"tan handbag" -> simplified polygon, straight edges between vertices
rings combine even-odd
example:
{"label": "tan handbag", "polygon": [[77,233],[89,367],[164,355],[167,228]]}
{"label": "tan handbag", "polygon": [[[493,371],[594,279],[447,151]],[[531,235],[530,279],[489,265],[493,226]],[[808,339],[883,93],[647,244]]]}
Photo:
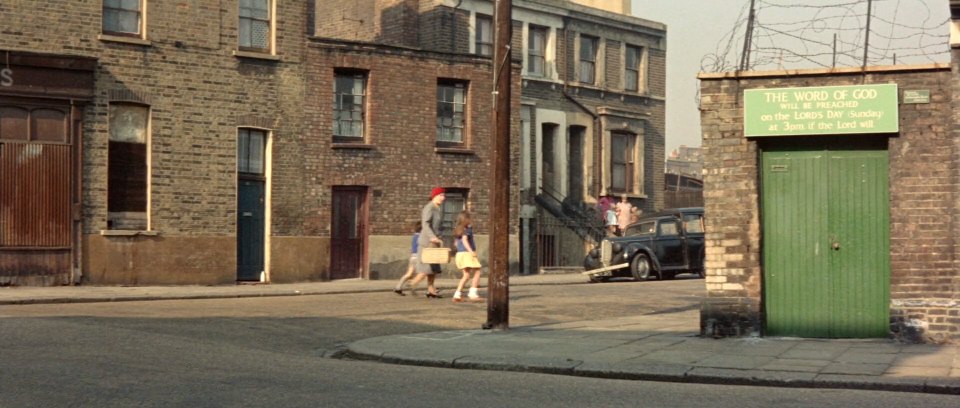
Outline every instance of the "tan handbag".
{"label": "tan handbag", "polygon": [[443,247],[433,247],[429,248],[423,248],[421,255],[421,262],[427,264],[444,264],[449,262],[450,258],[450,249]]}

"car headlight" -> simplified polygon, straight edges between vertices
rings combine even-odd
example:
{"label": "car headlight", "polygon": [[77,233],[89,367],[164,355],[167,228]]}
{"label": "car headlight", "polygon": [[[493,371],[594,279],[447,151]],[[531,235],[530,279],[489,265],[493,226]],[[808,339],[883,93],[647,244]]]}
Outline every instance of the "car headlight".
{"label": "car headlight", "polygon": [[612,243],[611,249],[613,253],[617,253],[622,251],[623,248],[622,247],[619,243]]}
{"label": "car headlight", "polygon": [[594,248],[595,249],[590,250],[588,254],[591,257],[595,258],[599,257],[599,253],[598,249]]}

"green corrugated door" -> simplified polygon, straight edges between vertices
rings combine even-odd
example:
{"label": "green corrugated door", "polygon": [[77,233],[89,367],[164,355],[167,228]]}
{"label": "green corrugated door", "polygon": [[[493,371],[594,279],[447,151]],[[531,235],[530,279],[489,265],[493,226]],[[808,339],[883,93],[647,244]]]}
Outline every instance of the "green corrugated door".
{"label": "green corrugated door", "polygon": [[881,337],[887,335],[889,324],[889,242],[887,162],[887,150],[868,149],[845,150],[836,148],[813,150],[774,146],[764,149],[762,157],[762,183],[764,294],[767,334],[809,337]]}

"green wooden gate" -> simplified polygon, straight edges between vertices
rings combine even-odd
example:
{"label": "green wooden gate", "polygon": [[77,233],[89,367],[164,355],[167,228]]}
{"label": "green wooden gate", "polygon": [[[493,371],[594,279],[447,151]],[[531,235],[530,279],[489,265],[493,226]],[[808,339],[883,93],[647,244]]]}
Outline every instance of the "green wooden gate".
{"label": "green wooden gate", "polygon": [[886,337],[889,331],[889,226],[888,163],[886,147],[871,141],[854,146],[820,142],[817,149],[808,142],[786,141],[763,149],[761,161],[763,240],[764,296],[767,335],[833,338]]}

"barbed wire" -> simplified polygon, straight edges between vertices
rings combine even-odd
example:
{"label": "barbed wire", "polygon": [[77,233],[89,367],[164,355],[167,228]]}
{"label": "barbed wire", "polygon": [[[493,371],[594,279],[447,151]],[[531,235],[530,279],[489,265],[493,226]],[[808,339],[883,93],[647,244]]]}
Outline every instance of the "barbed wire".
{"label": "barbed wire", "polygon": [[[772,0],[755,0],[753,31],[750,43],[749,60],[744,67],[748,70],[788,69],[874,65],[912,64],[949,61],[949,17],[943,19],[935,16],[928,3],[936,0],[873,0],[870,15],[870,41],[865,52],[868,0],[829,1],[823,0],[811,0],[800,3]],[[750,0],[745,0],[735,24],[717,43],[715,52],[701,57],[701,70],[707,72],[725,72],[738,70],[748,23]]]}

